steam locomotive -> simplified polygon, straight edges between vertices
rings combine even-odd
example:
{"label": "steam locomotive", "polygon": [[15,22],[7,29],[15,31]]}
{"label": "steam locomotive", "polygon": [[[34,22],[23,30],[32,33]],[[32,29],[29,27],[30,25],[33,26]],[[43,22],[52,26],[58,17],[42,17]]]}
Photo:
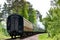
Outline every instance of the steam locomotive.
{"label": "steam locomotive", "polygon": [[7,22],[7,31],[10,35],[12,39],[14,35],[14,37],[15,37],[19,35],[21,36],[25,33],[29,33],[27,32],[31,33],[29,32],[35,32],[33,31],[34,29],[32,23],[23,17],[17,14],[13,14],[9,16],[8,15]]}

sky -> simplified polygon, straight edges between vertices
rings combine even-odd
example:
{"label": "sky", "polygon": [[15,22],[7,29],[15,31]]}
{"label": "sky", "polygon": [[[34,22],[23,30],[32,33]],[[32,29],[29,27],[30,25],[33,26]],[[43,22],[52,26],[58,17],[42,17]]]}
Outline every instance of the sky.
{"label": "sky", "polygon": [[48,12],[48,10],[49,10],[51,6],[50,5],[50,1],[52,0],[26,0],[28,1],[32,4],[34,9],[38,10],[43,16],[44,18],[46,16],[46,12]]}
{"label": "sky", "polygon": [[5,1],[6,3],[6,0],[0,0],[0,4],[2,7]]}
{"label": "sky", "polygon": [[[46,16],[46,12],[48,12],[48,10],[49,10],[51,6],[50,5],[50,0],[25,0],[29,2],[33,5],[33,8],[39,11],[42,15],[44,18]],[[6,3],[6,0],[5,0],[0,0],[0,4],[3,5],[5,1]]]}

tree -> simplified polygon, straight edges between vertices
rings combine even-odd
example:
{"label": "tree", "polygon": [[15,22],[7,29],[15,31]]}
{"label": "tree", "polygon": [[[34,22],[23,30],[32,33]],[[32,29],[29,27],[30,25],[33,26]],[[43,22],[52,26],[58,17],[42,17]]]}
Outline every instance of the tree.
{"label": "tree", "polygon": [[50,8],[49,13],[47,13],[47,17],[43,19],[45,21],[43,21],[45,26],[46,26],[48,34],[49,37],[53,37],[59,34],[60,32],[60,11],[59,7],[52,7],[54,8]]}
{"label": "tree", "polygon": [[40,22],[42,22],[42,17],[41,13],[37,10],[36,11],[38,18],[39,16]]}
{"label": "tree", "polygon": [[11,9],[13,13],[17,13],[26,18],[27,20],[28,18],[28,9],[27,11],[28,6],[25,0],[20,0],[22,1],[16,0],[13,2],[12,2],[11,6],[12,5],[10,9]]}
{"label": "tree", "polygon": [[[36,22],[36,13],[34,9],[33,7],[32,9],[32,5],[28,2],[26,0],[22,0],[18,1],[20,0],[17,0],[13,1],[11,5],[12,5],[10,9],[11,9],[13,13],[17,13],[25,18],[31,22],[34,23]],[[33,21],[32,22],[32,20],[33,20]]]}
{"label": "tree", "polygon": [[2,12],[3,16],[2,14],[4,20],[5,19],[6,19],[8,15],[8,8],[6,3],[4,3]]}
{"label": "tree", "polygon": [[32,9],[29,14],[29,21],[33,23],[34,24],[36,24],[36,10]]}

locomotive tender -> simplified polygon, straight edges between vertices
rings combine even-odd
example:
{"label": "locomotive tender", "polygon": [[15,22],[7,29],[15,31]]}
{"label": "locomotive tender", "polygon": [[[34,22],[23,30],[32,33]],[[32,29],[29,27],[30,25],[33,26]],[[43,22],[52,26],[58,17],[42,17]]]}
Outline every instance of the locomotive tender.
{"label": "locomotive tender", "polygon": [[8,15],[7,22],[7,31],[13,39],[13,36],[17,37],[15,36],[19,35],[22,36],[24,32],[33,32],[33,28],[34,30],[32,23],[23,17],[17,14],[13,14],[9,16]]}

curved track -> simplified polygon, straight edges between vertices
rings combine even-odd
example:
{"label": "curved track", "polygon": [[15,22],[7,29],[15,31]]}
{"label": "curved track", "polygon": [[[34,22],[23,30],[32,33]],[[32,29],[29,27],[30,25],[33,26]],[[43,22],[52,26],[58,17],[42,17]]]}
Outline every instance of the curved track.
{"label": "curved track", "polygon": [[7,40],[38,40],[38,35],[42,33],[43,32],[24,32],[22,36],[18,37],[17,37],[13,39],[9,38],[11,39],[4,39]]}
{"label": "curved track", "polygon": [[33,35],[35,36],[31,36],[23,39],[19,38],[13,39],[4,39],[7,40],[38,40],[38,35]]}

